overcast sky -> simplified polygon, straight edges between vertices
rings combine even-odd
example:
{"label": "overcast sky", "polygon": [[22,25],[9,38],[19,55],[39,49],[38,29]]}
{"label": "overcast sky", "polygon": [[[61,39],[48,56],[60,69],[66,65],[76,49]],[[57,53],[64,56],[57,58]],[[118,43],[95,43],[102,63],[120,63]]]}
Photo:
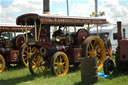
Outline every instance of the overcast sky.
{"label": "overcast sky", "polygon": [[[43,12],[43,0],[0,0],[0,23],[15,23],[16,17],[17,17],[22,14],[27,13],[39,13],[39,14]],[[128,23],[128,0],[98,0],[98,12],[105,11],[105,16],[102,16],[107,19],[107,21],[111,22],[112,23],[116,23],[116,21],[120,20],[124,23]],[[90,17],[91,12],[95,11],[94,10],[94,0],[68,0],[69,2],[69,6],[70,16],[81,16]],[[66,9],[66,0],[50,0],[50,8],[51,14],[65,15],[67,14]]]}

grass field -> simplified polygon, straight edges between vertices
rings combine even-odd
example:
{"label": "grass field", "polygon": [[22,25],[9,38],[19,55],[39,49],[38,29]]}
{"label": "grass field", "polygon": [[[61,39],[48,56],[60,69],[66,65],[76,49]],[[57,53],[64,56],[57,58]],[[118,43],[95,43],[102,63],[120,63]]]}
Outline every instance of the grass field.
{"label": "grass field", "polygon": [[[51,71],[48,71],[47,74],[43,75],[45,74],[41,74],[36,76],[31,75],[28,69],[27,68],[24,68],[20,69],[12,69],[8,71],[9,70],[3,71],[5,72],[0,73],[0,85],[81,85],[81,77],[80,68],[76,69],[72,68],[69,70],[68,74],[62,77],[56,77],[51,74]],[[105,78],[98,77],[98,82],[94,85],[128,85],[128,75],[126,73],[120,74],[122,73],[114,73],[116,74],[112,75],[110,79],[103,79]]]}

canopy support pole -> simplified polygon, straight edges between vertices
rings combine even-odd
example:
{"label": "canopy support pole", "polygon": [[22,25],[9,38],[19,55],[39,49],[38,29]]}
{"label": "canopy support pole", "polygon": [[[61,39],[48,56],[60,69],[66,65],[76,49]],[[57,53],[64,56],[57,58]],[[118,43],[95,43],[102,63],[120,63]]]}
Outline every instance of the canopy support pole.
{"label": "canopy support pole", "polygon": [[35,40],[37,43],[37,26],[36,22],[34,22],[35,24]]}
{"label": "canopy support pole", "polygon": [[28,32],[27,27],[27,23],[25,23],[25,26],[26,30],[25,28],[26,32],[26,42],[28,42],[28,35],[27,30]]}
{"label": "canopy support pole", "polygon": [[26,39],[24,33],[24,31],[22,27],[23,27],[21,23],[21,27],[23,34],[24,39]]}
{"label": "canopy support pole", "polygon": [[88,31],[90,34],[90,24],[88,24]]}
{"label": "canopy support pole", "polygon": [[98,25],[97,23],[97,36],[99,36]]}
{"label": "canopy support pole", "polygon": [[102,30],[102,24],[101,27],[100,34]]}
{"label": "canopy support pole", "polygon": [[38,42],[40,40],[40,36],[41,28],[41,24],[40,22],[40,26],[38,34]]}
{"label": "canopy support pole", "polygon": [[74,25],[74,30],[76,34],[76,25]]}

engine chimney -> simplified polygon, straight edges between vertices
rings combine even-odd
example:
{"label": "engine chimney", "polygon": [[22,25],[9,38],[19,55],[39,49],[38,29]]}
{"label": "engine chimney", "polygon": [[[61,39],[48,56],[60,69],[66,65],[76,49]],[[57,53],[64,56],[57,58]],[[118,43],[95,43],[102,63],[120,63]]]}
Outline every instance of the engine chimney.
{"label": "engine chimney", "polygon": [[118,21],[117,24],[118,31],[117,36],[118,40],[118,44],[119,46],[119,42],[122,38],[122,34],[121,27],[121,21]]}
{"label": "engine chimney", "polygon": [[49,0],[43,0],[43,14],[50,14],[50,5]]}

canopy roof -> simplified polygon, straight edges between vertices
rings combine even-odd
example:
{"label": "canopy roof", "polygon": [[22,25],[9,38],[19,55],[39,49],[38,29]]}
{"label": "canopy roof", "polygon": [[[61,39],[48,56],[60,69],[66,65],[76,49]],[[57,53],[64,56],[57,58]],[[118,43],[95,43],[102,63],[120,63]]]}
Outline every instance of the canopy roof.
{"label": "canopy roof", "polygon": [[[25,30],[25,27],[23,27],[16,25],[12,25],[4,24],[0,24],[0,31],[2,31],[7,32],[5,31],[14,32],[22,32],[22,30]],[[27,27],[28,31],[29,30],[33,27]]]}
{"label": "canopy roof", "polygon": [[82,26],[86,24],[106,24],[106,19],[100,18],[94,18],[88,17],[90,18],[84,17],[80,17],[68,16],[64,16],[50,15],[40,15],[32,13],[28,13],[30,14],[26,14],[19,16],[16,20],[17,25],[22,25],[20,24],[25,25],[25,24],[30,25],[34,25],[35,20],[38,25],[41,23],[41,24],[56,25],[60,25],[75,26],[73,25],[78,26]]}

